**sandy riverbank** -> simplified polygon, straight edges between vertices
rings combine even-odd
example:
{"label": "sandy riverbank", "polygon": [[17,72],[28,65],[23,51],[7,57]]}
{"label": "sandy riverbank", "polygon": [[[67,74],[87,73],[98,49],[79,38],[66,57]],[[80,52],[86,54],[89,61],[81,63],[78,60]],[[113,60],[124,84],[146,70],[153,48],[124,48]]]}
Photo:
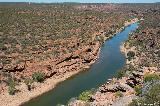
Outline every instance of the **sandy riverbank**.
{"label": "sandy riverbank", "polygon": [[[57,84],[67,79],[72,76],[77,74],[82,71],[83,67],[80,67],[79,70],[76,70],[71,72],[67,72],[63,75],[52,77],[48,79],[45,80],[44,83],[34,83],[33,87],[34,86],[35,88],[30,91],[29,92],[26,88],[26,85],[23,83],[22,82],[20,86],[18,86],[18,89],[22,92],[19,92],[12,96],[8,94],[7,90],[0,95],[0,100],[1,106],[17,106],[22,104],[42,94],[53,89]],[[87,68],[92,64],[94,63],[96,59],[90,63]]]}

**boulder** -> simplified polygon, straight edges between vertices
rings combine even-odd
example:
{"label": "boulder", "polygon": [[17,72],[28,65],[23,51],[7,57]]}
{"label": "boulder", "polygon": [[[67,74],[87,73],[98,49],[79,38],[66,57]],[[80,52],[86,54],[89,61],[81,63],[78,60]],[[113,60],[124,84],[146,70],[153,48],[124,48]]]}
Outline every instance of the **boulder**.
{"label": "boulder", "polygon": [[20,71],[20,72],[24,70],[25,68],[25,63],[20,63],[22,64],[17,64],[15,68],[14,66],[14,70],[16,71]]}
{"label": "boulder", "polygon": [[0,70],[3,69],[3,65],[4,64],[0,63]]}
{"label": "boulder", "polygon": [[8,64],[3,67],[4,70],[8,72],[20,72],[24,70],[25,68],[25,63],[21,63],[21,64],[14,65],[12,64]]}
{"label": "boulder", "polygon": [[126,92],[126,88],[122,85],[117,83],[113,84],[112,84],[101,87],[100,90],[101,93],[110,92],[115,92],[119,91]]}
{"label": "boulder", "polygon": [[135,77],[141,78],[143,75],[143,73],[142,72],[134,71],[133,70],[132,75]]}

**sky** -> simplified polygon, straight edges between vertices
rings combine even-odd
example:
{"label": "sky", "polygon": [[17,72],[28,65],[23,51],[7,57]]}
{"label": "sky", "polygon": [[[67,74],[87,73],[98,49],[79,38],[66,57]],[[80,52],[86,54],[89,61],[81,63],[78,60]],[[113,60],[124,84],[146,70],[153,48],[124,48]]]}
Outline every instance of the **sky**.
{"label": "sky", "polygon": [[40,2],[47,3],[52,3],[57,2],[55,3],[60,2],[74,2],[89,3],[149,3],[160,2],[160,0],[0,0],[0,2],[35,2],[42,3]]}

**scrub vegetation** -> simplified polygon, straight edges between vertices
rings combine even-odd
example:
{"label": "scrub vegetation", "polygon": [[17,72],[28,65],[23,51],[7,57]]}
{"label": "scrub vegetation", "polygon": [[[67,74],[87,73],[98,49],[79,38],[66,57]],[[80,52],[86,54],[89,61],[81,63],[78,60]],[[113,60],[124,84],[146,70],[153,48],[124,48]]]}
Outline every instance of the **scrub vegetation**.
{"label": "scrub vegetation", "polygon": [[[135,106],[139,103],[142,105],[160,102],[160,78],[159,74],[160,70],[160,3],[146,4],[99,4],[93,3],[89,4],[69,3],[38,4],[34,3],[0,3],[0,96],[4,106],[7,105],[10,100],[14,105],[14,101],[17,100],[16,93],[21,92],[23,97],[25,98],[31,98],[30,93],[32,89],[34,84],[42,87],[46,80],[50,78],[61,77],[59,78],[65,77],[66,73],[73,73],[81,68],[91,65],[96,59],[99,53],[99,49],[105,40],[111,38],[118,32],[124,28],[124,22],[130,22],[137,17],[140,20],[138,29],[132,33],[128,40],[125,43],[128,49],[135,48],[135,51],[131,50],[127,51],[126,57],[131,63],[127,63],[122,70],[118,71],[117,78],[110,82],[105,83],[98,92],[101,95],[110,94],[113,100],[114,96],[119,97],[125,97],[124,93],[129,91],[124,87],[129,87],[129,89],[134,89],[135,95],[139,97],[133,101],[129,106]],[[85,102],[87,102],[87,105],[94,102],[96,98],[91,97],[95,94],[91,91],[85,91],[79,95],[78,100]],[[122,77],[126,78],[126,81],[121,81]],[[23,98],[18,97],[21,103]],[[26,88],[24,89],[23,85],[25,82]],[[114,101],[108,100],[109,104]],[[112,85],[108,87],[107,83]],[[25,97],[23,94],[24,92],[27,96]],[[16,95],[15,97],[10,95]],[[125,82],[125,84],[120,84]]]}

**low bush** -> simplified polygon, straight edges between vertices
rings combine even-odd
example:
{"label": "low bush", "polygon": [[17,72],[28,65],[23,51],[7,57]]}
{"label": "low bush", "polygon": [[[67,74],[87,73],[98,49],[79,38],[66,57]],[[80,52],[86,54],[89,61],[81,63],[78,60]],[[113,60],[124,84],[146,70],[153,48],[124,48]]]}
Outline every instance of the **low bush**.
{"label": "low bush", "polygon": [[87,90],[87,91],[82,92],[79,96],[78,99],[84,101],[88,101],[90,98],[90,94],[91,96],[92,92]]}
{"label": "low bush", "polygon": [[121,78],[125,76],[126,72],[123,70],[119,70],[116,75],[117,78]]}
{"label": "low bush", "polygon": [[116,97],[122,97],[123,95],[121,91],[117,91],[115,94]]}
{"label": "low bush", "polygon": [[9,86],[8,91],[10,95],[14,95],[16,91],[15,84],[16,86],[14,79],[10,78],[9,77],[8,84]]}
{"label": "low bush", "polygon": [[140,95],[142,92],[142,86],[140,85],[136,85],[134,88],[134,89],[136,93],[136,95]]}
{"label": "low bush", "polygon": [[44,73],[40,72],[36,72],[34,73],[33,73],[32,77],[34,81],[39,82],[43,82],[45,77]]}
{"label": "low bush", "polygon": [[129,61],[134,58],[135,54],[133,51],[130,51],[127,53],[127,57],[129,58],[127,58]]}

